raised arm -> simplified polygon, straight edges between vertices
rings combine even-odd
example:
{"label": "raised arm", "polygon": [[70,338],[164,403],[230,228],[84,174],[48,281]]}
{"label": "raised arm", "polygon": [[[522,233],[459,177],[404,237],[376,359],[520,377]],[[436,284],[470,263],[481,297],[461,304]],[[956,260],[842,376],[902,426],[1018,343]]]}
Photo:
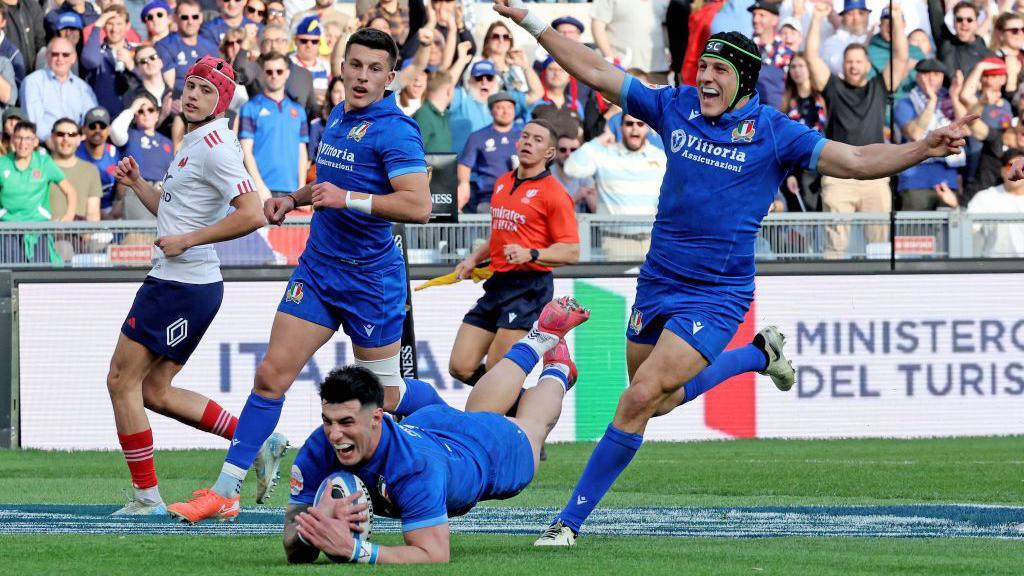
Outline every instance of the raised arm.
{"label": "raised arm", "polygon": [[537,38],[539,42],[547,51],[568,73],[604,95],[609,100],[619,104],[621,89],[625,78],[625,74],[582,43],[561,36],[536,15],[527,10],[521,0],[495,0],[494,8],[500,15],[510,18]]}
{"label": "raised arm", "polygon": [[907,73],[909,62],[909,47],[901,5],[898,1],[892,1],[891,5],[892,45],[893,55],[883,72],[883,79],[886,83],[887,88],[891,93],[900,85]]}
{"label": "raised arm", "polygon": [[823,91],[831,76],[829,68],[820,55],[821,37],[821,22],[832,10],[832,3],[824,2],[815,3],[810,25],[807,34],[805,52],[805,57],[807,62],[812,83],[817,91]]}
{"label": "raised arm", "polygon": [[891,176],[932,157],[943,157],[960,153],[968,133],[966,125],[978,117],[976,115],[968,115],[944,127],[930,132],[921,140],[900,145],[888,144],[874,144],[863,146],[853,146],[829,140],[822,149],[816,169],[822,174],[839,178],[867,180]]}

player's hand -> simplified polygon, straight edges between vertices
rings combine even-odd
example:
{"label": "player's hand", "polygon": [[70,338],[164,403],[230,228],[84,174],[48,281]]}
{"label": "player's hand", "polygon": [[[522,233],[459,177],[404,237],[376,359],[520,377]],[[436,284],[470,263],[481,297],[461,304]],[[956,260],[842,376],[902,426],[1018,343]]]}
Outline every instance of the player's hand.
{"label": "player's hand", "polygon": [[346,207],[346,192],[332,183],[326,182],[319,182],[311,186],[312,194],[312,205],[315,210],[327,208],[333,208],[340,209]]}
{"label": "player's hand", "polygon": [[119,161],[115,169],[115,177],[117,181],[126,186],[132,187],[137,183],[141,176],[139,167],[133,156],[127,156]]}
{"label": "player's hand", "polygon": [[522,7],[522,0],[494,0],[493,9],[500,15],[509,18],[519,25],[526,16],[529,11]]}
{"label": "player's hand", "polygon": [[329,517],[321,510],[317,508],[310,508],[296,516],[296,528],[298,533],[306,542],[329,555],[345,559],[352,557],[354,541],[350,528],[347,523],[337,519]]}
{"label": "player's hand", "polygon": [[522,264],[529,263],[531,259],[531,255],[530,250],[521,246],[514,244],[507,244],[503,249],[506,260],[511,264]]}
{"label": "player's hand", "polygon": [[471,278],[473,270],[474,270],[477,264],[475,258],[471,255],[462,261],[455,267],[454,271],[458,280],[462,280]]}
{"label": "player's hand", "polygon": [[944,127],[932,131],[927,134],[924,140],[927,147],[927,157],[942,157],[959,154],[966,143],[966,138],[970,133],[967,125],[980,117],[978,114],[969,114]]}
{"label": "player's hand", "polygon": [[181,255],[192,246],[187,234],[165,236],[157,239],[154,243],[167,257],[173,257]]}
{"label": "player's hand", "polygon": [[264,202],[264,214],[269,224],[274,225],[281,225],[285,220],[288,213],[296,208],[293,201],[290,197],[284,196],[285,197],[270,198]]}
{"label": "player's hand", "polygon": [[365,529],[359,524],[368,520],[365,512],[368,508],[368,504],[353,504],[363,492],[357,492],[345,498],[337,499],[333,498],[333,490],[326,490],[315,508],[329,518],[348,522],[352,531],[361,533]]}

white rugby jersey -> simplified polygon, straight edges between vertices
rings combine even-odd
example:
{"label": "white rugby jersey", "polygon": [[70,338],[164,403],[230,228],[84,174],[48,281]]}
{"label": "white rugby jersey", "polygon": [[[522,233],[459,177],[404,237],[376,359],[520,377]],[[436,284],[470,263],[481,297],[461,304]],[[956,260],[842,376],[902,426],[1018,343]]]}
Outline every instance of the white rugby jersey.
{"label": "white rugby jersey", "polygon": [[[255,193],[255,188],[243,163],[243,154],[236,135],[230,130],[227,119],[222,118],[211,122],[185,135],[182,145],[170,165],[163,181],[163,189],[157,215],[157,232],[159,237],[187,233],[216,223],[227,215],[230,202],[242,193]],[[218,257],[212,244],[193,247],[176,257],[167,257],[157,247],[150,275],[156,278],[192,284],[205,284],[222,280]]]}

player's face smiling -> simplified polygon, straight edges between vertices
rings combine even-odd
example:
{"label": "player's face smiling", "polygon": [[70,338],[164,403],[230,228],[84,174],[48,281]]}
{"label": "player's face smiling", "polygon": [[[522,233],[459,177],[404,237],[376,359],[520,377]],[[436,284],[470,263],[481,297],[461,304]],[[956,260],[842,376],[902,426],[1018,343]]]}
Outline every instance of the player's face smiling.
{"label": "player's face smiling", "polygon": [[705,118],[717,118],[725,112],[737,88],[737,81],[736,74],[728,64],[720,60],[714,58],[700,57],[696,80],[699,94],[701,113]]}
{"label": "player's face smiling", "polygon": [[381,408],[364,408],[357,399],[341,403],[322,403],[322,417],[325,433],[335,450],[336,456],[340,463],[346,466],[356,466],[368,460],[373,454],[380,440],[380,429],[383,412]]}
{"label": "player's face smiling", "polygon": [[342,74],[346,91],[346,110],[365,108],[382,98],[386,87],[394,79],[394,73],[389,65],[387,51],[379,50],[356,44],[350,46],[345,60],[343,64]]}
{"label": "player's face smiling", "polygon": [[209,116],[216,106],[218,98],[218,92],[210,82],[195,77],[191,77],[186,80],[182,95],[182,111],[186,121],[190,123],[201,122]]}

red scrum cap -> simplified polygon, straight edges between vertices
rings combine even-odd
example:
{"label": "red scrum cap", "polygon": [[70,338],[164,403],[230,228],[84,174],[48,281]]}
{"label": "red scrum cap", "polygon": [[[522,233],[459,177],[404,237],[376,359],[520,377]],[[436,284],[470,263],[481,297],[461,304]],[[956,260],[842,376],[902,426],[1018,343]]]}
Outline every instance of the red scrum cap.
{"label": "red scrum cap", "polygon": [[215,87],[218,93],[218,100],[213,111],[210,116],[210,119],[224,112],[228,107],[232,99],[235,90],[234,73],[232,66],[220,58],[207,55],[199,59],[190,67],[185,76],[186,80],[190,77],[197,77],[207,81]]}

